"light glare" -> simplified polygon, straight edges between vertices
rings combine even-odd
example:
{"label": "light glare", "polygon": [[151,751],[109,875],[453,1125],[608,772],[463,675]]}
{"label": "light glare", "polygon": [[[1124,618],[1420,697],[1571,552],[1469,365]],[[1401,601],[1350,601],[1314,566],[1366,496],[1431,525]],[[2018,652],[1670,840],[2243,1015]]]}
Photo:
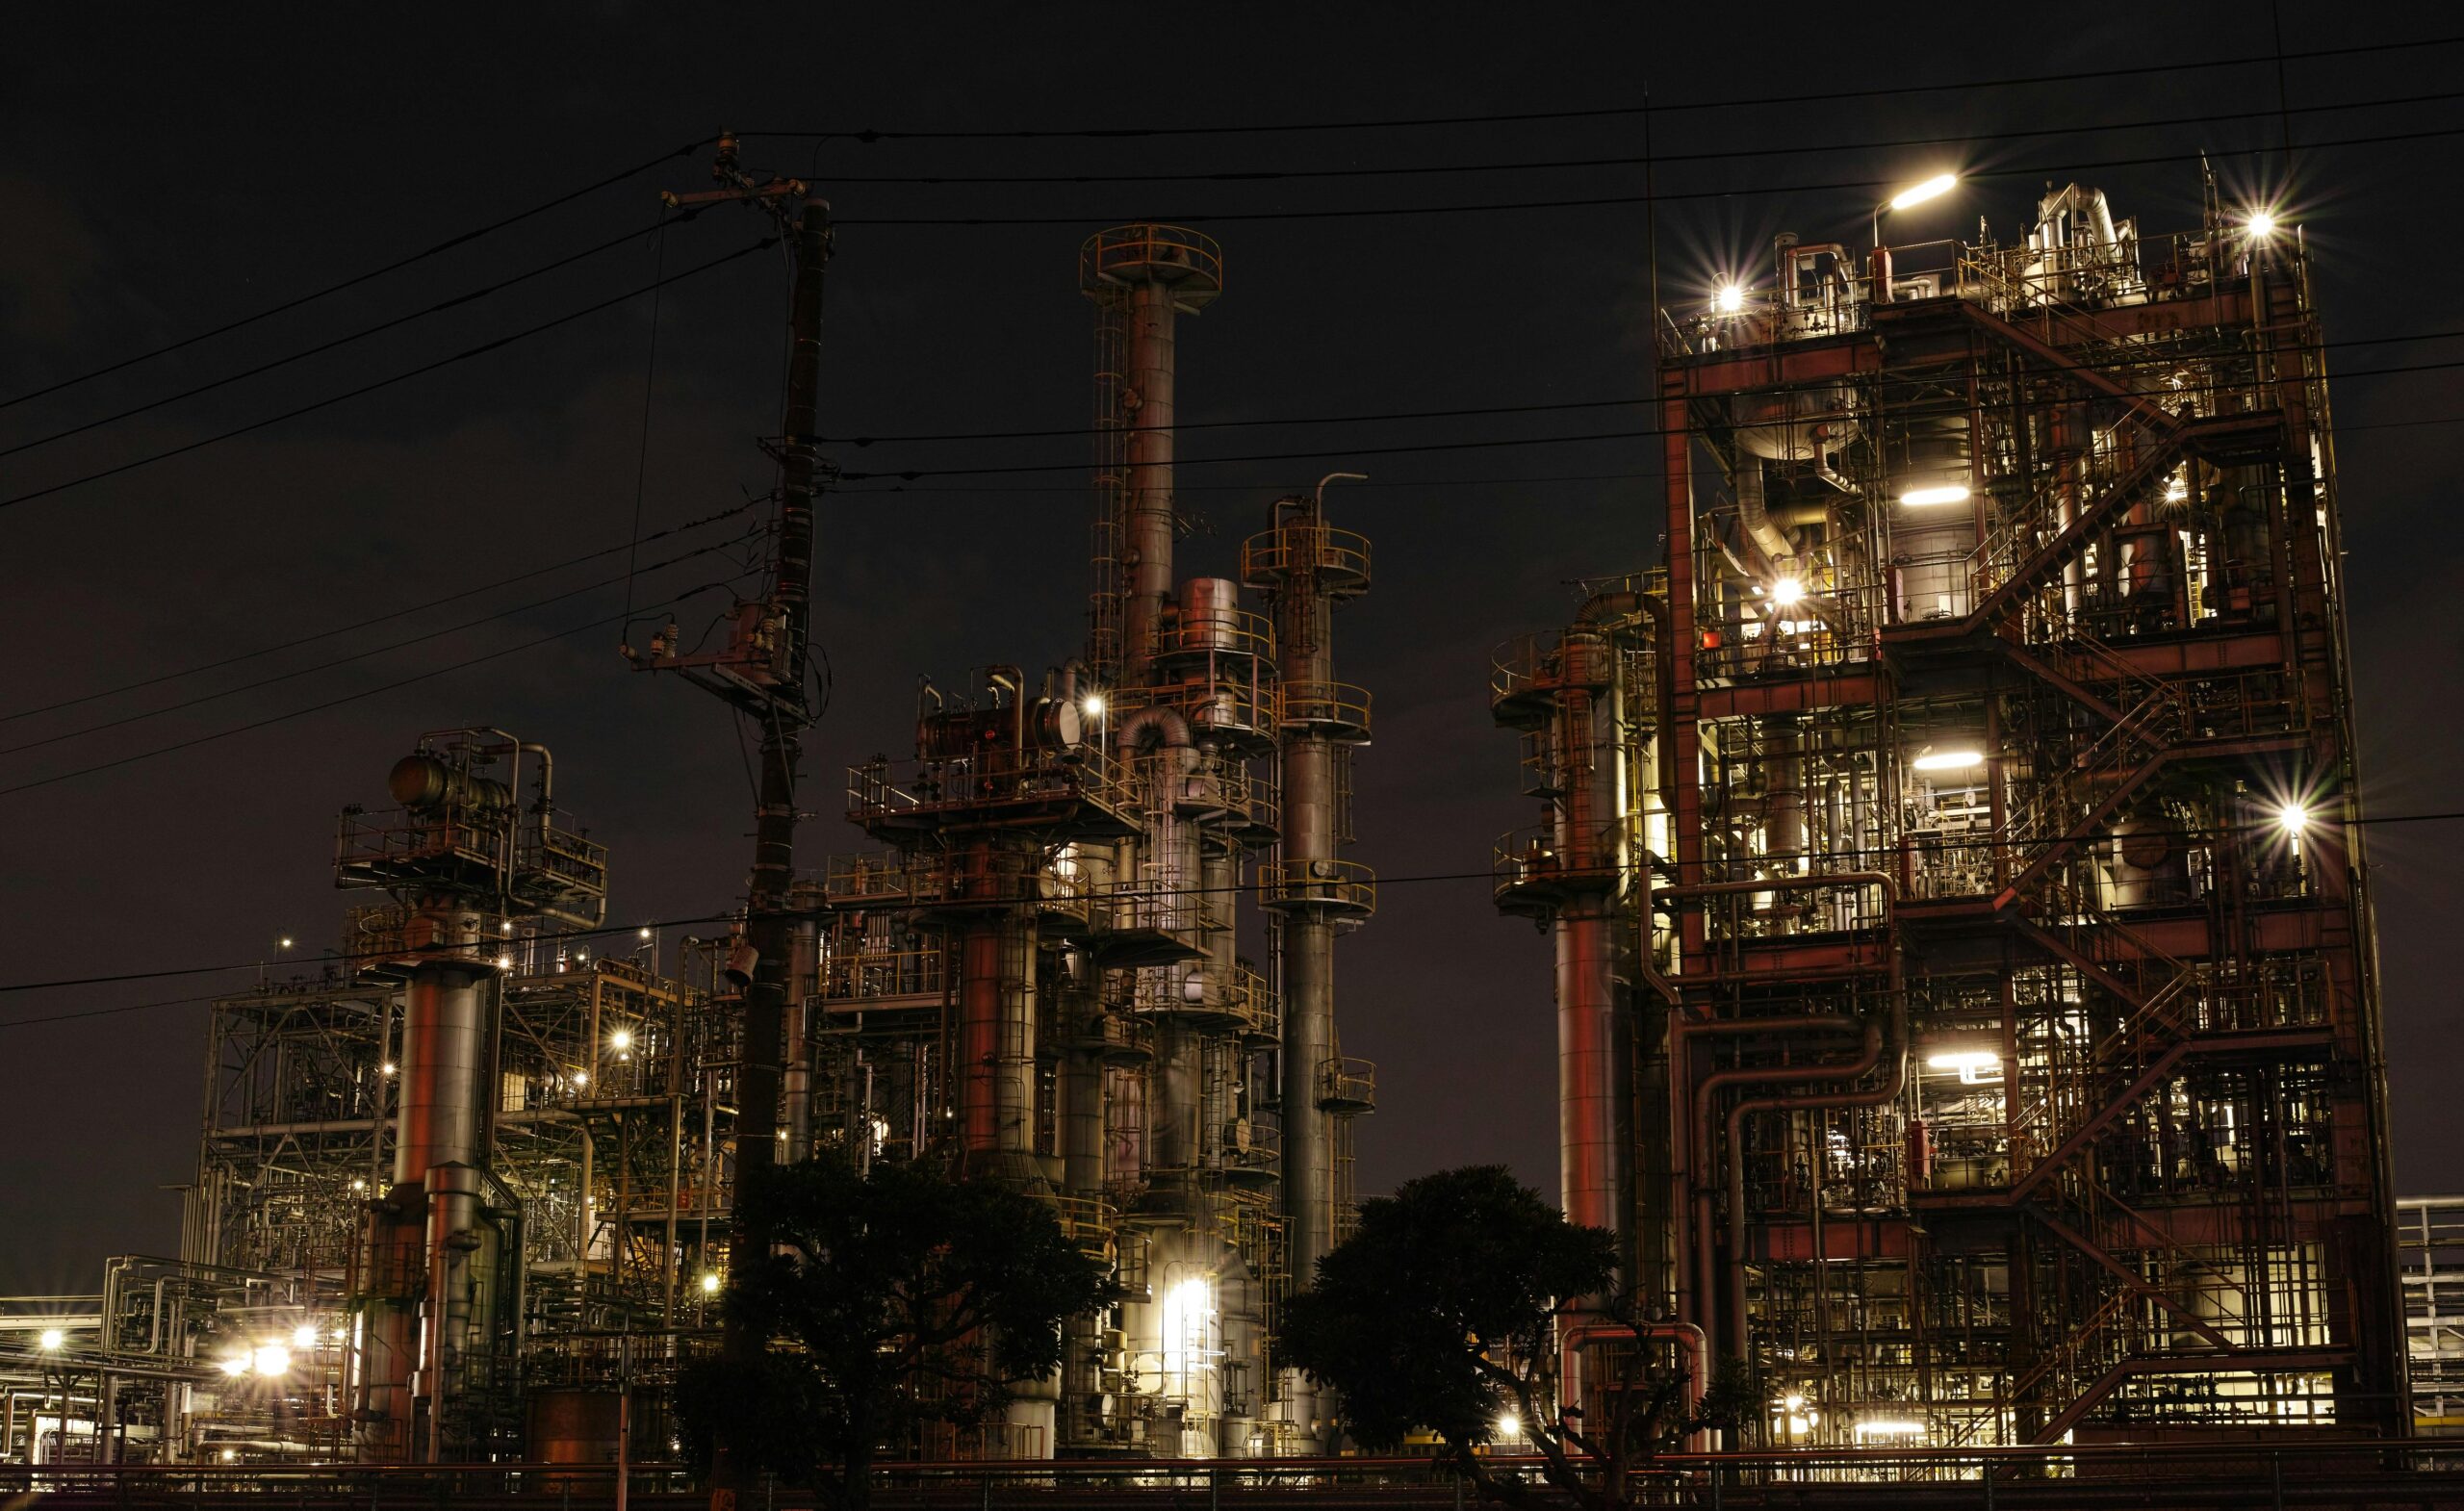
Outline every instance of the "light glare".
{"label": "light glare", "polygon": [[1100,694],[1089,694],[1082,700],[1081,708],[1086,717],[1091,719],[1102,719],[1107,705],[1104,699]]}
{"label": "light glare", "polygon": [[47,1352],[59,1350],[64,1345],[64,1333],[59,1329],[45,1329],[39,1334],[38,1344],[41,1350]]}
{"label": "light glare", "polygon": [[255,1349],[250,1365],[256,1374],[270,1377],[279,1376],[287,1372],[292,1363],[291,1355],[288,1349],[279,1345],[267,1345]]}
{"label": "light glare", "polygon": [[1970,490],[1964,485],[1954,484],[1912,489],[1902,493],[1898,502],[1910,506],[1923,506],[1952,504],[1964,501],[1970,498]]}
{"label": "light glare", "polygon": [[1944,173],[1928,179],[1902,192],[1888,201],[1888,208],[1897,211],[1927,201],[1949,192],[1958,182],[1956,174]]}
{"label": "light glare", "polygon": [[2276,823],[2289,835],[2298,837],[2306,831],[2310,818],[2305,807],[2298,803],[2289,803],[2280,807],[2276,815]]}
{"label": "light glare", "polygon": [[1513,1439],[1520,1436],[1521,1428],[1519,1418],[1510,1412],[1500,1416],[1495,1422],[1496,1434],[1500,1439]]}
{"label": "light glare", "polygon": [[629,1050],[634,1040],[629,1030],[618,1029],[610,1037],[610,1046],[619,1051]]}
{"label": "light glare", "polygon": [[1912,763],[1913,769],[1919,771],[1938,771],[1962,769],[1981,764],[1985,758],[1981,750],[1970,748],[1953,748],[1938,751],[1930,750],[1915,756]]}
{"label": "light glare", "polygon": [[1732,314],[1739,312],[1745,303],[1745,291],[1739,286],[1731,284],[1722,286],[1715,295],[1715,309],[1721,314]]}
{"label": "light glare", "polygon": [[1773,602],[1782,607],[1787,607],[1801,601],[1805,595],[1802,582],[1794,577],[1781,577],[1772,585],[1770,596]]}
{"label": "light glare", "polygon": [[313,1349],[319,1343],[319,1329],[312,1323],[303,1323],[295,1328],[293,1334],[293,1347],[301,1350]]}
{"label": "light glare", "polygon": [[715,1271],[706,1271],[701,1278],[702,1289],[706,1293],[714,1294],[718,1293],[722,1284],[720,1275]]}
{"label": "light glare", "polygon": [[2266,239],[2272,235],[2276,227],[2275,218],[2267,211],[2258,211],[2251,214],[2246,222],[2247,233],[2254,239]]}
{"label": "light glare", "polygon": [[236,1377],[245,1375],[250,1370],[250,1361],[248,1355],[241,1353],[226,1356],[218,1361],[218,1367],[224,1375]]}

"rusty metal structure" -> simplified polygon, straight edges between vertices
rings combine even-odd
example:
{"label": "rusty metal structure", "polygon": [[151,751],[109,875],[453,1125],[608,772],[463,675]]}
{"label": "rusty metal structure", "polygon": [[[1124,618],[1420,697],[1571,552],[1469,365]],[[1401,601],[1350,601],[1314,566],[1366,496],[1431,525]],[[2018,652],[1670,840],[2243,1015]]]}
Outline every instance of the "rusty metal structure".
{"label": "rusty metal structure", "polygon": [[[386,897],[347,911],[337,965],[218,998],[209,1008],[198,1172],[186,1196],[180,1255],[113,1259],[79,1360],[98,1383],[88,1458],[118,1460],[464,1462],[520,1456],[569,1401],[613,1381],[620,1336],[641,1382],[654,1386],[714,1319],[705,1278],[723,1267],[733,1176],[729,1152],[740,1050],[731,996],[679,978],[715,979],[720,941],[684,940],[685,969],[663,974],[653,931],[603,947],[607,855],[555,805],[549,752],[496,730],[425,735],[391,773],[392,810],[345,809],[336,845],[338,885]],[[640,1419],[646,1435],[665,1433],[654,1392]]]}
{"label": "rusty metal structure", "polygon": [[[1020,664],[987,667],[959,688],[921,683],[913,756],[852,769],[847,815],[883,848],[832,862],[800,898],[814,922],[798,952],[787,1057],[787,1157],[834,1147],[864,1159],[938,1157],[1049,1198],[1082,1245],[1116,1265],[1132,1297],[1111,1314],[1071,1323],[1059,1376],[1021,1393],[1003,1421],[911,1447],[940,1456],[1243,1456],[1316,1450],[1333,1435],[1327,1406],[1271,1370],[1268,1345],[1284,1291],[1336,1242],[1349,1216],[1351,1124],[1373,1104],[1373,1067],[1343,1055],[1334,1024],[1333,941],[1374,909],[1374,877],[1338,853],[1349,837],[1350,754],[1370,737],[1370,695],[1333,676],[1332,610],[1369,586],[1369,542],[1327,524],[1321,491],[1280,501],[1238,554],[1239,580],[1175,572],[1184,520],[1174,491],[1176,330],[1222,292],[1222,257],[1211,239],[1170,225],[1136,224],[1100,232],[1080,248],[1080,286],[1096,310],[1094,587],[1086,653],[1033,678]],[[1262,595],[1270,614],[1243,606],[1243,585]]]}
{"label": "rusty metal structure", "polygon": [[[1593,585],[1566,628],[1508,645],[1494,660],[1492,698],[1545,822],[1498,845],[1498,902],[1554,936],[1565,1209],[1622,1234],[1632,1290],[1667,1343],[1749,1372],[1772,1404],[1747,1437],[1772,1447],[2022,1445],[2239,1432],[2400,1433],[2407,1426],[2372,927],[2358,819],[2333,443],[2319,326],[2298,232],[2218,202],[2188,232],[2143,236],[2092,187],[2047,193],[2021,240],[1924,243],[1865,248],[1779,238],[1767,268],[1656,321],[1666,484],[1663,567]],[[1570,1336],[1564,1389],[1579,1398],[1586,1353],[1630,1337]]]}

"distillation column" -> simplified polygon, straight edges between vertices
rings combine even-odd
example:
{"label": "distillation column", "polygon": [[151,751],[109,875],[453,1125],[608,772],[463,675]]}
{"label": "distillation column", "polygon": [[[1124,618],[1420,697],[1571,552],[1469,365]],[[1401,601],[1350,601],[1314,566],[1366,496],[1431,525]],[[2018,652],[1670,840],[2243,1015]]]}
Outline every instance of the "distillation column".
{"label": "distillation column", "polygon": [[[1351,752],[1370,738],[1367,691],[1334,679],[1331,636],[1332,609],[1369,587],[1367,539],[1326,526],[1321,496],[1285,499],[1274,506],[1271,529],[1248,542],[1244,553],[1244,577],[1272,599],[1281,661],[1279,767],[1282,823],[1280,850],[1270,870],[1268,895],[1279,913],[1276,966],[1284,1012],[1279,1097],[1290,1275],[1295,1286],[1306,1286],[1339,1239],[1338,1142],[1348,1136],[1348,1118],[1367,1109],[1366,1075],[1347,1074],[1334,1021],[1334,941],[1339,929],[1357,925],[1367,909],[1372,883],[1366,868],[1338,858],[1346,833]],[[1283,1381],[1290,1417],[1306,1447],[1332,1450],[1331,1410],[1296,1373]]]}
{"label": "distillation column", "polygon": [[[364,967],[404,981],[396,1140],[389,1191],[371,1204],[364,1244],[352,1410],[363,1458],[383,1463],[483,1453],[500,1337],[512,1319],[507,1270],[519,1216],[488,1201],[498,938],[526,917],[594,927],[604,917],[604,850],[556,829],[548,751],[487,729],[427,737],[388,777],[398,811],[375,816],[346,811],[338,842],[337,885],[386,890],[398,900],[401,917],[391,947]],[[516,799],[524,757],[536,756],[537,801],[525,815]],[[507,777],[488,775],[502,761]]]}

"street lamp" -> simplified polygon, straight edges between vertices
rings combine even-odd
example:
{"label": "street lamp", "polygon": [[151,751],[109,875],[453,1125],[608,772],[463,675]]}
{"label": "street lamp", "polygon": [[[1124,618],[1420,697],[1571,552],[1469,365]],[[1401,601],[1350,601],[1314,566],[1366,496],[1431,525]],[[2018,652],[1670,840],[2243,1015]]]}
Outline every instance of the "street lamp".
{"label": "street lamp", "polygon": [[1946,172],[1937,175],[1902,191],[1893,196],[1876,203],[1873,213],[1873,245],[1881,246],[1879,224],[1883,214],[1906,209],[1940,196],[1955,187],[1959,181],[1956,174]]}

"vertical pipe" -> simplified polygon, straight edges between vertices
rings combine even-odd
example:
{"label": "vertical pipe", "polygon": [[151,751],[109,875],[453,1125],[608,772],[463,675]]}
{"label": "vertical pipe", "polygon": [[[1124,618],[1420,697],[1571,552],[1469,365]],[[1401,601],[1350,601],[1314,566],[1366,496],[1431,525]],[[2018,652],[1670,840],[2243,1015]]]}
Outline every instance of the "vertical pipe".
{"label": "vertical pipe", "polygon": [[1125,682],[1135,687],[1147,684],[1158,647],[1163,606],[1172,587],[1174,523],[1175,309],[1171,286],[1151,276],[1133,285],[1128,301],[1128,383],[1136,401],[1127,441],[1129,510],[1126,550],[1129,577],[1123,623]]}

